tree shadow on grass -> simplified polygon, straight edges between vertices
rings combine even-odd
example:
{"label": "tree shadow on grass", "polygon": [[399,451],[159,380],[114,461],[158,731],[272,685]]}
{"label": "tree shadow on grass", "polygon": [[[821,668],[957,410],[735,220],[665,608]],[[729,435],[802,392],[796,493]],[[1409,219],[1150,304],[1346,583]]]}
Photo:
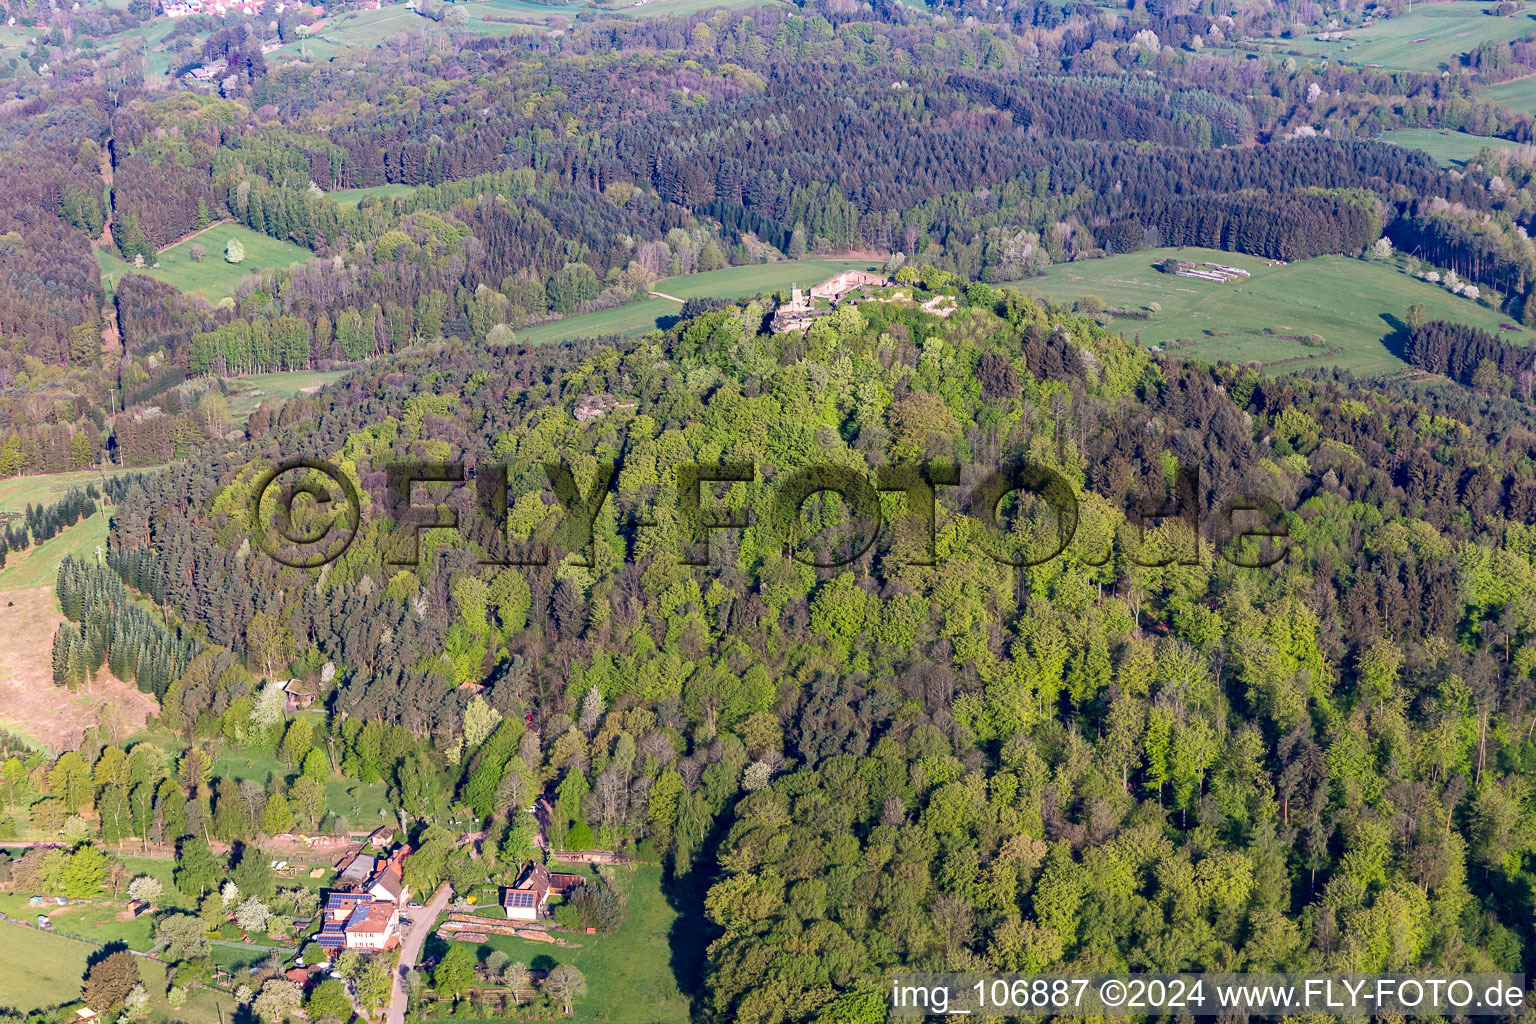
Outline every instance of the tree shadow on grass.
{"label": "tree shadow on grass", "polygon": [[1407,323],[1395,315],[1384,313],[1379,317],[1387,326],[1391,332],[1382,338],[1382,343],[1393,356],[1406,362],[1406,353],[1410,330]]}
{"label": "tree shadow on grass", "polygon": [[718,871],[717,860],[718,850],[734,817],[734,808],[729,806],[714,817],[711,829],[697,849],[690,870],[680,877],[668,868],[663,877],[663,894],[677,915],[668,935],[672,973],[679,989],[690,1002],[694,1019],[701,1019],[708,945],[720,932],[709,920],[704,907],[705,897]]}

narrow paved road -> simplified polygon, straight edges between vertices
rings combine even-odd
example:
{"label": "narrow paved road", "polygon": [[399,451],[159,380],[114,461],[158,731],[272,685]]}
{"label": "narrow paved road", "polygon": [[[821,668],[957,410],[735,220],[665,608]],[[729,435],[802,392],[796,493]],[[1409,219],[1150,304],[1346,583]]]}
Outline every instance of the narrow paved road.
{"label": "narrow paved road", "polygon": [[404,1024],[407,1001],[404,979],[409,970],[413,969],[418,959],[425,940],[432,932],[436,920],[443,912],[452,894],[450,887],[445,881],[423,908],[413,910],[405,909],[401,912],[412,919],[413,924],[403,931],[399,966],[394,974],[392,995],[387,1014],[387,1024]]}

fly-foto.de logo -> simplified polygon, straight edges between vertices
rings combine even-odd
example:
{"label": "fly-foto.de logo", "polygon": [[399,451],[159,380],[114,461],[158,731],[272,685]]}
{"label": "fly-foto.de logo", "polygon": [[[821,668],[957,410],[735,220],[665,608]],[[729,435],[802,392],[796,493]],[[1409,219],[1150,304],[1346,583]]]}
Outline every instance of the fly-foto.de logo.
{"label": "fly-foto.de logo", "polygon": [[[897,531],[905,538],[901,560],[909,565],[938,565],[939,509],[972,518],[969,545],[1001,564],[1020,568],[1042,565],[1064,555],[1080,531],[1080,500],[1071,482],[1050,466],[1024,461],[990,469],[933,463],[885,466],[868,473],[844,466],[815,464],[782,471],[766,482],[752,462],[684,463],[673,473],[677,560],[689,566],[712,565],[711,537],[767,526],[787,557],[816,568],[835,568],[856,562]],[[412,567],[420,562],[422,532],[452,529],[479,548],[482,565],[544,565],[572,555],[589,563],[605,504],[620,501],[617,463],[598,462],[589,487],[580,487],[568,463],[522,466],[402,460],[386,463],[378,508],[394,526],[382,549],[386,564]],[[1103,565],[1119,551],[1126,561],[1146,567],[1201,563],[1199,536],[1211,538],[1217,556],[1240,568],[1266,568],[1281,562],[1290,547],[1286,516],[1273,499],[1245,495],[1207,504],[1208,515],[1201,517],[1199,470],[1181,466],[1171,487],[1124,510],[1131,535],[1080,545],[1073,555],[1089,565]],[[254,481],[249,508],[252,537],[259,549],[286,566],[316,568],[340,558],[362,529],[364,514],[359,487],[346,472],[325,460],[296,458],[265,468]],[[507,536],[514,481],[533,481],[558,504],[558,525],[548,541],[515,540]],[[1147,531],[1167,523],[1184,524],[1187,543],[1151,552],[1145,542]],[[417,488],[471,492],[470,514],[462,515],[447,499],[417,502]],[[634,509],[623,520],[634,531],[662,528],[659,520]],[[739,484],[751,490],[749,500],[733,500],[722,490]],[[825,515],[827,501],[840,503],[842,514]],[[900,510],[888,519],[887,505]]]}

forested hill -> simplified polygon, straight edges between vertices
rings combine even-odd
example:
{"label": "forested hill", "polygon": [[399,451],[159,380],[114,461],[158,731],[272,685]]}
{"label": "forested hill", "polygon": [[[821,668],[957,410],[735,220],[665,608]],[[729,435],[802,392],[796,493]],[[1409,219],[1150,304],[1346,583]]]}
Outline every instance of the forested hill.
{"label": "forested hill", "polygon": [[[1160,362],[1083,320],[1055,316],[1018,295],[978,284],[949,320],[896,301],[841,309],[801,334],[764,335],[759,304],[736,304],[639,339],[534,349],[446,344],[381,359],[321,394],[263,406],[237,450],[221,445],[119,497],[111,535],[114,565],[254,668],[274,664],[323,682],[321,698],[346,735],[347,770],[406,784],[429,770],[497,834],[531,791],[558,791],[555,831],[590,826],[599,843],[663,859],[680,890],[702,894],[710,943],[698,999],[719,1018],[746,1022],[883,1020],[882,974],[890,969],[1287,969],[1521,969],[1531,945],[1532,654],[1536,585],[1536,437],[1528,413],[1455,393],[1407,400],[1346,381],[1270,379],[1249,371]],[[1023,458],[1054,469],[1079,493],[1080,529],[1065,555],[1021,574],[983,552],[989,535],[940,487],[936,566],[913,565],[910,533],[839,570],[798,562],[766,523],[713,533],[710,566],[680,565],[676,467],[686,463],[753,462],[757,483],[732,485],[719,506],[760,513],[793,468],[819,463],[861,471],[926,461],[992,466]],[[464,539],[429,533],[419,568],[383,564],[385,464],[400,457],[525,465],[565,461],[585,494],[601,460],[617,464],[612,492],[597,521],[592,563],[488,568]],[[340,561],[319,569],[281,568],[252,547],[245,524],[257,460],[301,456],[335,459],[363,490],[367,525]],[[1180,468],[1199,468],[1202,512],[1239,493],[1271,497],[1285,513],[1293,548],[1276,568],[1240,569],[1206,547],[1195,565],[1172,525],[1143,542],[1115,525],[1143,492],[1171,501]],[[249,693],[245,673],[191,672],[162,689],[166,721],[209,731]],[[513,474],[512,533],[557,541],[558,508],[538,469]],[[492,735],[464,730],[467,696],[478,683],[504,719]],[[1019,545],[1051,542],[1028,507],[1004,505],[1004,526]],[[804,522],[833,529],[842,506],[811,501]],[[578,421],[575,406],[588,395],[614,395],[605,415]],[[904,499],[890,494],[886,519],[901,523]],[[449,502],[467,515],[468,486]]]}

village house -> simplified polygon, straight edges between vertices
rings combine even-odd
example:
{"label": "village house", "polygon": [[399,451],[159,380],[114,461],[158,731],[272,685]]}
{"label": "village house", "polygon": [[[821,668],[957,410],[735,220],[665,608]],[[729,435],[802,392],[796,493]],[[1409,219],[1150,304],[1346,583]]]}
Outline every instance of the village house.
{"label": "village house", "polygon": [[410,890],[404,881],[403,872],[403,862],[409,851],[409,847],[401,846],[386,860],[378,863],[376,871],[367,883],[367,892],[377,901],[387,901],[401,906],[409,900]]}
{"label": "village house", "polygon": [[227,68],[227,61],[220,60],[212,63],[194,68],[187,72],[185,77],[197,82],[210,82],[222,75]]}
{"label": "village house", "polygon": [[585,880],[579,875],[549,872],[545,865],[535,864],[528,869],[516,885],[505,890],[502,901],[507,918],[513,920],[534,921],[546,915],[548,900],[551,894],[562,896],[582,886]]}
{"label": "village house", "polygon": [[345,950],[370,952],[393,948],[398,942],[399,909],[394,902],[375,900],[367,892],[332,892],[327,899],[320,931],[314,939],[331,956]]}
{"label": "village house", "polygon": [[290,715],[296,712],[308,709],[315,701],[317,695],[313,692],[311,685],[300,679],[289,679],[283,686],[285,697],[285,713]]}
{"label": "village house", "polygon": [[377,859],[359,852],[348,859],[337,881],[348,886],[328,893],[321,916],[321,927],[314,940],[332,956],[344,950],[371,952],[396,948],[400,940],[400,909],[410,897],[410,891],[404,880],[404,863],[410,848],[402,845],[387,857]]}
{"label": "village house", "polygon": [[398,943],[399,910],[397,904],[387,901],[374,900],[368,903],[358,905],[345,925],[346,948],[361,951],[378,951],[394,948]]}

